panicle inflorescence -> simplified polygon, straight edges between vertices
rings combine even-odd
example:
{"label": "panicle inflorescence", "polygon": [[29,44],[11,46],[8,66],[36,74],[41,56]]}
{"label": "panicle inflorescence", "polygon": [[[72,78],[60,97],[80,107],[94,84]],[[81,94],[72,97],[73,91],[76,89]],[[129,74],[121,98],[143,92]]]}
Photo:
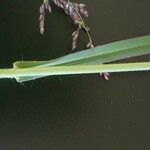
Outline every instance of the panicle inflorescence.
{"label": "panicle inflorescence", "polygon": [[[85,8],[86,5],[84,4],[80,4],[71,2],[68,0],[51,0],[55,3],[54,4],[63,9],[66,14],[73,20],[74,24],[78,26],[78,28],[77,30],[73,32],[72,37],[72,50],[76,49],[77,45],[77,38],[78,40],[80,30],[83,29],[85,30],[88,36],[89,40],[88,45],[87,43],[87,48],[92,48],[94,47],[93,44],[89,31],[89,28],[87,27],[86,26],[83,19],[81,15],[82,14],[87,17],[89,16],[88,12]],[[49,0],[44,0],[42,5],[41,5],[39,10],[40,14],[39,20],[40,24],[39,22],[40,33],[43,34],[45,29],[44,27],[45,15],[45,11],[48,10],[51,14],[51,8],[49,4]]]}
{"label": "panicle inflorescence", "polygon": [[73,21],[75,25],[78,25],[78,29],[77,30],[73,32],[72,37],[72,50],[76,49],[77,45],[77,40],[79,36],[80,30],[83,29],[86,31],[89,39],[89,41],[87,45],[87,48],[92,48],[94,47],[93,44],[89,31],[89,28],[87,27],[86,26],[83,19],[81,15],[82,14],[87,17],[89,16],[88,12],[85,8],[86,5],[84,4],[80,4],[71,2],[68,0],[52,0],[57,6],[63,9],[66,14],[70,16],[70,17]]}

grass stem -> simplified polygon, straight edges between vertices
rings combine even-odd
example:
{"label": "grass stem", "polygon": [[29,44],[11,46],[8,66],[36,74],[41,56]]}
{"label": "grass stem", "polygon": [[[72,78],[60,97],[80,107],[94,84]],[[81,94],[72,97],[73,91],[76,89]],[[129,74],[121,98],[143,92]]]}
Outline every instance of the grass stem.
{"label": "grass stem", "polygon": [[0,69],[0,78],[13,78],[26,77],[39,76],[43,76],[60,75],[78,74],[90,74],[94,73],[117,72],[121,72],[138,71],[146,71],[150,70],[150,62],[142,62],[140,63],[130,63],[114,64],[110,64],[94,65],[90,65],[68,66],[54,66],[50,67],[34,68],[16,69]]}

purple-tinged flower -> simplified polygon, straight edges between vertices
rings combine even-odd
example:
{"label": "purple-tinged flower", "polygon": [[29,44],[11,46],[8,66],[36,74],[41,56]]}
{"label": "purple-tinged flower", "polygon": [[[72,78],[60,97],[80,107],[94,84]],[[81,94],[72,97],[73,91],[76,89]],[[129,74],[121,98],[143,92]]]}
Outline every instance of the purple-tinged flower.
{"label": "purple-tinged flower", "polygon": [[79,36],[79,28],[78,30],[73,32],[72,35],[72,50],[76,49],[77,45],[77,40]]}
{"label": "purple-tinged flower", "polygon": [[40,6],[39,11],[40,15],[39,18],[39,25],[40,33],[43,34],[45,30],[45,26],[44,28],[45,22],[45,11],[48,10],[51,14],[51,6],[49,4],[49,0],[44,0],[42,5]]}
{"label": "purple-tinged flower", "polygon": [[87,48],[94,48],[94,46],[91,41],[87,44]]}

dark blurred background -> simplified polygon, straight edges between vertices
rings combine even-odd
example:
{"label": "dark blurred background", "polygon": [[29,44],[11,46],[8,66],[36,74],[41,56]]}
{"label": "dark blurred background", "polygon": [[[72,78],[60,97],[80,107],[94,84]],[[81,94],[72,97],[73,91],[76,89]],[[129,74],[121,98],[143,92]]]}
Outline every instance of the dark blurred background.
{"label": "dark blurred background", "polygon": [[[133,72],[131,73],[121,73],[111,74],[111,78],[108,82],[100,78],[98,74],[90,75],[80,75],[58,76],[48,77],[22,84],[18,83],[11,79],[4,79],[0,80],[0,150],[128,150],[149,150],[150,148],[150,90],[150,72]],[[1,0],[0,5],[0,68],[12,67],[13,62],[19,60],[48,60],[71,53],[71,34],[76,28],[68,17],[64,14],[62,10],[52,4],[52,14],[46,14],[46,30],[43,36],[40,35],[38,25],[38,18],[39,14],[38,10],[43,0],[12,0]],[[87,4],[87,8],[90,14],[89,18],[84,18],[91,29],[91,32],[95,45],[99,45],[128,38],[150,34],[150,8],[149,10],[150,1],[146,0],[90,0],[74,0],[74,1]],[[84,49],[88,39],[83,31],[79,40],[78,50]],[[142,56],[131,61],[137,61],[150,60],[150,56]]]}

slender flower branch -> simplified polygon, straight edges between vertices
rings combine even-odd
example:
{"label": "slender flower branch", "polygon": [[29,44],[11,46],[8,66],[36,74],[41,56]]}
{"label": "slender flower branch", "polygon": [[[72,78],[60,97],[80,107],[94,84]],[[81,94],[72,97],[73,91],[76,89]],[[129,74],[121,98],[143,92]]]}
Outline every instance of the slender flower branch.
{"label": "slender flower branch", "polygon": [[81,28],[85,29],[86,32],[89,39],[89,43],[87,44],[87,48],[94,48],[93,41],[92,39],[89,30],[90,32],[90,28],[88,26],[87,28],[83,19],[78,10],[80,10],[76,7],[78,6],[79,7],[80,5],[81,8],[80,9],[85,15],[86,16],[88,17],[88,12],[82,8],[86,5],[82,4],[80,4],[72,3],[68,0],[70,4],[74,6],[76,12],[80,18],[81,22],[80,22],[79,26],[82,26],[78,28],[82,29]]}

